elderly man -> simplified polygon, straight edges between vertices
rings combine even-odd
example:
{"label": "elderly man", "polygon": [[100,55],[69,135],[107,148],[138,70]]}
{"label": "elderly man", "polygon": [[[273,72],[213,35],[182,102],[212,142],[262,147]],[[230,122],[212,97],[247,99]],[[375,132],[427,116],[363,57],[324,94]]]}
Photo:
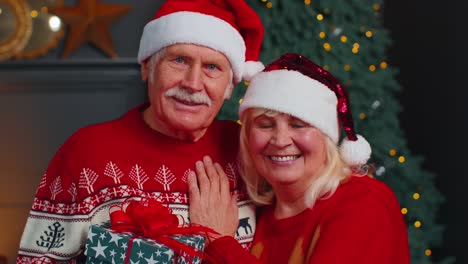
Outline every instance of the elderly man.
{"label": "elderly man", "polygon": [[263,34],[263,28],[257,14],[242,0],[198,0],[192,1],[168,0],[159,9],[154,19],[146,25],[141,40],[138,58],[141,65],[142,80],[147,81],[149,102],[133,109],[117,120],[82,128],[69,138],[52,159],[38,187],[32,208],[22,237],[17,263],[33,263],[74,262],[82,258],[89,225],[109,220],[108,207],[132,197],[153,198],[171,207],[172,211],[188,220],[188,201],[187,176],[190,171],[195,170],[195,164],[207,155],[222,165],[230,181],[231,191],[238,193],[239,219],[238,239],[246,248],[250,246],[255,228],[254,208],[248,199],[236,172],[236,157],[238,150],[238,127],[235,122],[214,120],[224,100],[229,98],[235,83],[261,69],[261,64],[257,60]]}

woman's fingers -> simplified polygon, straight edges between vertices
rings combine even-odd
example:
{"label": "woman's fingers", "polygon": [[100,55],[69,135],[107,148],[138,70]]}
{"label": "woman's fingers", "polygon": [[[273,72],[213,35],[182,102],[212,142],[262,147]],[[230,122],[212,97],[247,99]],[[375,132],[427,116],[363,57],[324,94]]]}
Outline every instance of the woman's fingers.
{"label": "woman's fingers", "polygon": [[210,193],[210,181],[206,174],[205,167],[202,161],[197,161],[195,167],[200,193],[202,196]]}
{"label": "woman's fingers", "polygon": [[215,169],[217,172],[219,176],[220,194],[223,197],[230,197],[230,191],[229,180],[220,164],[216,163],[215,164]]}
{"label": "woman's fingers", "polygon": [[210,188],[211,194],[217,196],[219,195],[220,187],[218,171],[216,169],[210,157],[206,156],[203,159],[205,170],[210,183]]}
{"label": "woman's fingers", "polygon": [[238,223],[238,212],[237,199],[236,195],[232,196],[229,189],[229,181],[223,169],[218,163],[214,163],[209,157],[204,157],[203,160],[196,163],[195,169],[196,177],[193,172],[189,173],[188,178],[190,201],[189,215],[191,223],[197,223],[211,228],[223,235],[233,235],[237,229]]}
{"label": "woman's fingers", "polygon": [[[230,212],[232,213],[232,217],[235,219],[238,219],[239,215],[238,217],[239,212],[238,207],[238,196],[239,195],[236,194],[232,195],[230,203]],[[238,223],[236,221],[237,225],[233,226],[235,227],[234,231],[235,231],[237,227]]]}
{"label": "woman's fingers", "polygon": [[200,191],[198,187],[198,183],[196,174],[192,171],[190,171],[187,178],[188,187],[189,193],[189,197],[190,201],[194,202],[195,204],[198,203],[198,202],[200,198]]}

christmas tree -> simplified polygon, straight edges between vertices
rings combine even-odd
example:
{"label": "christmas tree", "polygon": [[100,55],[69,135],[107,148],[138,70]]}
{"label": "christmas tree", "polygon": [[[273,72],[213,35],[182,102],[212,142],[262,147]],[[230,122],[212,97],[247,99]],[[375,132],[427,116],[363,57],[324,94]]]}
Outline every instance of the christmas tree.
{"label": "christmas tree", "polygon": [[[444,199],[434,185],[434,175],[422,168],[422,157],[414,155],[408,149],[404,134],[400,128],[398,116],[401,107],[396,97],[401,88],[395,79],[396,69],[388,65],[386,52],[390,44],[390,38],[382,24],[382,8],[383,0],[329,0],[325,1],[297,0],[252,0],[248,3],[259,13],[265,28],[265,37],[262,47],[260,60],[267,64],[287,52],[295,52],[300,53],[313,60],[337,77],[349,92],[356,130],[367,138],[374,150],[370,162],[375,168],[374,177],[387,183],[394,191],[401,205],[401,211],[407,223],[412,263],[433,263],[432,250],[440,246],[443,227],[436,223],[437,210]],[[242,84],[236,88],[230,101],[225,104],[219,116],[220,119],[237,119],[238,106],[248,85]],[[453,259],[440,257],[442,263],[452,263]]]}

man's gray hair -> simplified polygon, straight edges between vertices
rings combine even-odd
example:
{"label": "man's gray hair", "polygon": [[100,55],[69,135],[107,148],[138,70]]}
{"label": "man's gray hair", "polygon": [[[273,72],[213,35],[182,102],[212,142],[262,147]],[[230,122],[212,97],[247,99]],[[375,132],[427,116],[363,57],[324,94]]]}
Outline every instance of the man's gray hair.
{"label": "man's gray hair", "polygon": [[149,70],[149,74],[148,79],[150,84],[153,84],[154,80],[154,72],[156,65],[161,57],[165,54],[166,50],[166,48],[163,48],[161,49],[151,56],[150,61]]}

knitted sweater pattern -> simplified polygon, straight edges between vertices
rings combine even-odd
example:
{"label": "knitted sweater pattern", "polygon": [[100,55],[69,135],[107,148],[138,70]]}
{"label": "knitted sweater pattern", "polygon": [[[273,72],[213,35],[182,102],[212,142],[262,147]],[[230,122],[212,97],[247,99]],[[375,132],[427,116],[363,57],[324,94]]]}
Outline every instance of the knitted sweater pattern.
{"label": "knitted sweater pattern", "polygon": [[80,129],[65,142],[52,159],[39,184],[20,244],[17,263],[32,263],[43,261],[50,263],[62,261],[73,263],[73,258],[82,255],[89,225],[109,221],[108,208],[112,205],[121,203],[126,199],[134,197],[155,199],[169,206],[174,214],[180,214],[188,223],[188,199],[187,176],[190,171],[195,169],[195,162],[208,155],[224,168],[230,183],[231,191],[239,194],[239,213],[240,225],[236,238],[246,248],[250,247],[255,229],[255,210],[247,196],[236,168],[236,161],[238,149],[239,126],[233,121],[214,121],[203,137],[196,142],[181,141],[161,134],[148,127],[142,117],[141,106],[131,110],[121,118],[105,123],[93,125]]}

